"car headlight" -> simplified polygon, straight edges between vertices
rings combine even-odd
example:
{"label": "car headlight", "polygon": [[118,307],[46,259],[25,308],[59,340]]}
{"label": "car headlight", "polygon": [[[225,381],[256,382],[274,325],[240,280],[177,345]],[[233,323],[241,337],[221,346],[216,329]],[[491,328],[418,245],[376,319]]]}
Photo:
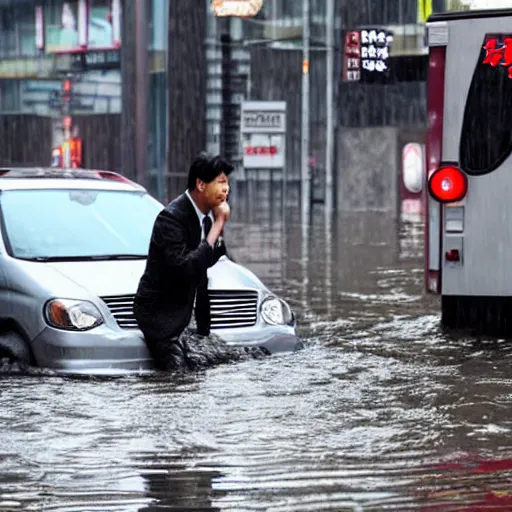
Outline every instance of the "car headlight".
{"label": "car headlight", "polygon": [[286,324],[292,326],[295,320],[294,315],[290,308],[286,302],[274,296],[269,296],[262,301],[260,308],[261,316],[266,323],[273,325],[281,325]]}
{"label": "car headlight", "polygon": [[103,316],[95,305],[90,302],[78,300],[64,299],[53,299],[46,304],[44,311],[47,323],[53,327],[64,330],[81,331],[89,330],[103,323],[104,321]]}

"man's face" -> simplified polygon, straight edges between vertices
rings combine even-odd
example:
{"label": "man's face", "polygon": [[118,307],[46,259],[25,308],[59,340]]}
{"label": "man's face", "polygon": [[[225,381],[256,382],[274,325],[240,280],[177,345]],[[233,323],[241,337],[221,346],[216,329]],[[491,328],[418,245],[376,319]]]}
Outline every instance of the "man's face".
{"label": "man's face", "polygon": [[203,196],[205,201],[211,209],[212,208],[216,207],[227,199],[229,192],[229,181],[227,175],[222,173],[209,183],[199,182],[199,189]]}

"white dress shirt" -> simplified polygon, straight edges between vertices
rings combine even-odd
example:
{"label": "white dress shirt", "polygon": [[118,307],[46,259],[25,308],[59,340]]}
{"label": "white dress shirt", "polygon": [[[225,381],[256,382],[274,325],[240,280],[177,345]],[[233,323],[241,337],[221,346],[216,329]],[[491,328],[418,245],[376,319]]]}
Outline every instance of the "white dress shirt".
{"label": "white dress shirt", "polygon": [[[201,211],[195,202],[190,193],[188,189],[185,192],[185,193],[191,202],[197,214],[201,231],[201,240],[205,239],[206,238],[203,227],[203,220],[206,215]],[[213,224],[214,218],[211,210],[210,210],[207,215],[209,216],[212,221],[212,225]]]}

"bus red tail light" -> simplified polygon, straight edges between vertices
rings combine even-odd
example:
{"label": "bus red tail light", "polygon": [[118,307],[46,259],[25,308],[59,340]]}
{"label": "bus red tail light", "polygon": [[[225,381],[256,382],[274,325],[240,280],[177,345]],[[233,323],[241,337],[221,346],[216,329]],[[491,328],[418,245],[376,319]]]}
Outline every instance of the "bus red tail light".
{"label": "bus red tail light", "polygon": [[443,203],[448,203],[462,200],[466,195],[468,187],[468,182],[466,174],[457,167],[451,166],[443,166],[434,172],[429,179],[428,186],[430,195],[437,201]]}

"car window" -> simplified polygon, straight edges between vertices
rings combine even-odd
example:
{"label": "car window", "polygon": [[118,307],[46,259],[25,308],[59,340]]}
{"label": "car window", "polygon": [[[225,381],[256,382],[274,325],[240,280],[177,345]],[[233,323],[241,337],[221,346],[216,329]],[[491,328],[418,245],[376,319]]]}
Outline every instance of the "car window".
{"label": "car window", "polygon": [[491,172],[499,167],[512,151],[512,68],[506,65],[505,51],[508,47],[512,48],[512,36],[496,35],[487,35],[483,42],[480,56],[474,72],[466,104],[461,136],[460,149],[460,165],[468,174],[479,175]]}
{"label": "car window", "polygon": [[162,206],[147,194],[142,192],[93,190],[82,190],[20,190],[4,191],[0,197],[0,204],[3,220],[4,235],[14,257],[30,259],[37,258],[85,258],[99,256],[147,255],[153,223]]}

